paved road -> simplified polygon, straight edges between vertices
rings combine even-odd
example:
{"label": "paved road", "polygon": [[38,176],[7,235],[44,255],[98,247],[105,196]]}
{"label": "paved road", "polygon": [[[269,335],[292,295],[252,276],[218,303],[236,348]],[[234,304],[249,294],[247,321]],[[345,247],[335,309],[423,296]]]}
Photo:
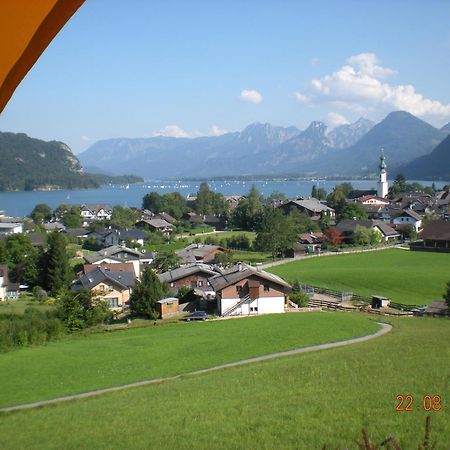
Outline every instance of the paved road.
{"label": "paved road", "polygon": [[186,377],[194,376],[217,371],[227,368],[241,366],[282,357],[295,355],[354,344],[370,340],[381,336],[391,331],[392,327],[388,324],[380,323],[381,327],[376,333],[352,339],[300,348],[288,351],[274,353],[246,359],[234,362],[224,364],[184,374],[168,377],[153,379],[102,389],[41,401],[0,408],[0,412],[6,412],[37,408],[62,402],[86,398],[119,391],[132,388],[171,381]]}

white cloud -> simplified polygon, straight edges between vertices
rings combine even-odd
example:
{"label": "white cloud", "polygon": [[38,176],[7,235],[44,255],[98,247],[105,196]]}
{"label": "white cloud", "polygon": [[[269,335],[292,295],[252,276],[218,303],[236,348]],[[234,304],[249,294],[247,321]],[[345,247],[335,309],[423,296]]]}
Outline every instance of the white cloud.
{"label": "white cloud", "polygon": [[297,101],[298,102],[303,104],[307,104],[311,101],[310,100],[309,96],[306,95],[295,91],[294,96]]}
{"label": "white cloud", "polygon": [[181,128],[177,125],[166,125],[166,126],[159,130],[152,133],[151,136],[163,136],[168,137],[183,138],[192,137],[189,133]]}
{"label": "white cloud", "polygon": [[329,112],[327,116],[328,116],[328,120],[332,128],[342,125],[349,124],[350,122],[349,120],[342,115],[335,112]]}
{"label": "white cloud", "polygon": [[405,110],[417,116],[436,122],[442,123],[450,118],[450,104],[443,104],[439,101],[426,98],[415,90],[414,85],[396,85],[383,81],[397,73],[392,69],[381,66],[379,60],[374,53],[363,53],[349,57],[347,63],[337,71],[318,79],[313,79],[305,92],[297,92],[293,95],[301,103],[305,103],[304,99],[308,99],[311,104],[321,104],[326,103],[331,105],[335,108],[345,109],[361,113],[377,110]]}
{"label": "white cloud", "polygon": [[212,125],[209,131],[205,133],[197,130],[187,131],[183,129],[177,125],[171,124],[172,125],[167,125],[162,128],[161,129],[151,133],[150,137],[162,136],[166,137],[185,138],[194,138],[204,136],[219,136],[223,134],[227,133],[227,130],[223,129],[216,125]]}
{"label": "white cloud", "polygon": [[228,132],[227,131],[226,129],[222,129],[216,125],[212,125],[212,126],[207,134],[209,136],[219,136],[224,134]]}
{"label": "white cloud", "polygon": [[82,135],[80,138],[81,140],[85,142],[89,142],[93,140],[93,139],[85,135]]}
{"label": "white cloud", "polygon": [[263,99],[262,95],[257,91],[255,90],[244,90],[246,89],[242,90],[239,99],[245,102],[256,104],[257,104],[261,103]]}

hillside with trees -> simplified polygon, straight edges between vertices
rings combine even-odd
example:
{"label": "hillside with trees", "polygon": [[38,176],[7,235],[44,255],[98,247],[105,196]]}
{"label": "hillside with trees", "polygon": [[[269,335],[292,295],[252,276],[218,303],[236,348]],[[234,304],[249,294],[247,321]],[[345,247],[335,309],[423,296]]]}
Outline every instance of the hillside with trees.
{"label": "hillside with trees", "polygon": [[101,184],[112,183],[129,183],[143,181],[142,178],[128,175],[119,177],[84,173],[80,162],[67,145],[61,142],[53,141],[48,142],[30,137],[23,133],[0,132],[0,191],[31,190],[73,189],[84,188],[98,188]]}

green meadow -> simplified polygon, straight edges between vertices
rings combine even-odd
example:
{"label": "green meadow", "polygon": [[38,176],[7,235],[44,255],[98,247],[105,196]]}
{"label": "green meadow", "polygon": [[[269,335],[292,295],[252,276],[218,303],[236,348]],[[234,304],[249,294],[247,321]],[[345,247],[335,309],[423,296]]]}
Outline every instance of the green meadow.
{"label": "green meadow", "polygon": [[395,302],[414,305],[425,305],[441,299],[446,288],[446,284],[450,279],[450,254],[419,252],[400,249],[390,249],[381,251],[321,257],[295,261],[268,269],[272,272],[291,282],[298,278],[303,283],[340,291],[351,291],[362,296],[381,295],[388,297]]}
{"label": "green meadow", "polygon": [[370,334],[379,329],[377,324],[361,315],[337,314],[319,312],[276,315],[192,323],[173,323],[144,328],[69,337],[40,347],[21,349],[0,355],[0,406],[30,402],[148,379],[179,374],[260,355]]}
{"label": "green meadow", "polygon": [[[28,411],[3,414],[0,423],[0,446],[4,449],[154,448],[169,449],[282,449],[356,448],[355,439],[361,442],[361,428],[367,429],[372,441],[378,444],[392,434],[403,449],[416,449],[423,441],[425,416],[431,414],[431,439],[437,441],[436,449],[449,449],[450,438],[450,320],[422,318],[397,318],[392,320],[393,330],[383,337],[359,344],[258,363],[194,377],[185,377],[174,381]],[[423,408],[423,397],[427,394],[441,396],[441,410],[427,413]],[[412,411],[396,411],[396,395],[412,395]],[[330,313],[334,318],[365,317],[361,315]],[[317,316],[306,314],[301,316],[314,322]],[[247,327],[251,320],[234,321]]]}

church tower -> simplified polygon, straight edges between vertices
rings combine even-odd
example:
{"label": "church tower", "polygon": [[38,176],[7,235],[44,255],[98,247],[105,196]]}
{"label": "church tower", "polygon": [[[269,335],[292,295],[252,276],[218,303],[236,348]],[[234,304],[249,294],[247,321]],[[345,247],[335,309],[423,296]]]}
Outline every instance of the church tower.
{"label": "church tower", "polygon": [[388,185],[386,167],[386,163],[384,153],[382,148],[381,152],[379,170],[380,168],[380,173],[379,177],[377,193],[378,197],[384,198],[387,196],[388,192]]}

